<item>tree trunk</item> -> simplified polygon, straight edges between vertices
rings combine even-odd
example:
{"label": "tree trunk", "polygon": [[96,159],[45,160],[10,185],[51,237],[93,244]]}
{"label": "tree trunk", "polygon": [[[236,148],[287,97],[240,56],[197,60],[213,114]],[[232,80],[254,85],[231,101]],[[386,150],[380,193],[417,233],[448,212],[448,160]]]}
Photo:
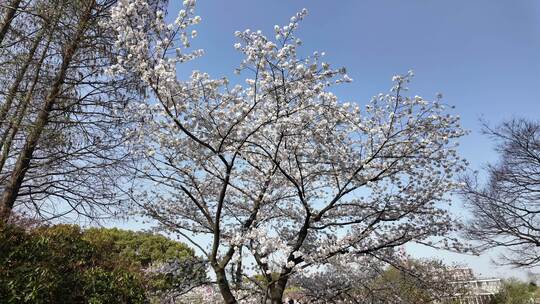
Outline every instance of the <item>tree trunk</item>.
{"label": "tree trunk", "polygon": [[0,46],[5,37],[13,19],[18,8],[22,0],[15,0],[8,4],[7,5],[7,9],[6,13],[3,18],[2,23],[0,26]]}
{"label": "tree trunk", "polygon": [[[11,119],[8,126],[4,128],[4,133],[0,141],[0,150],[2,150],[0,161],[0,173],[3,172],[4,165],[8,158],[12,142],[17,133],[23,119],[26,114],[26,111],[32,99],[35,88],[39,80],[41,70],[45,59],[47,55],[49,46],[51,42],[53,33],[55,28],[50,28],[47,40],[45,44],[41,55],[35,66],[35,71],[31,83],[30,88],[27,89],[24,98],[17,107],[14,119]],[[45,33],[45,28],[41,30]]]}
{"label": "tree trunk", "polygon": [[58,95],[64,82],[68,68],[78,48],[80,42],[87,28],[95,2],[93,0],[88,6],[81,19],[75,34],[70,41],[64,52],[61,66],[41,109],[35,121],[16,162],[13,170],[6,184],[0,200],[0,221],[7,222],[28,168],[41,134],[49,120],[49,115],[56,101]]}
{"label": "tree trunk", "polygon": [[273,304],[282,304],[283,302],[283,296],[288,279],[284,276],[282,276],[279,280],[270,284],[269,289],[270,303]]}
{"label": "tree trunk", "polygon": [[[238,290],[239,289],[242,287],[242,279],[243,274],[242,267],[242,259],[240,258],[237,263],[236,266],[234,274],[234,280],[235,286]],[[238,252],[239,256],[242,257],[242,246],[240,246]]]}
{"label": "tree trunk", "polygon": [[0,127],[4,126],[8,113],[15,98],[20,85],[31,63],[34,59],[34,56],[37,49],[42,40],[45,30],[42,30],[36,37],[30,50],[25,61],[18,72],[13,83],[8,92],[5,100],[0,110]]}
{"label": "tree trunk", "polygon": [[2,150],[0,158],[0,172],[2,172],[5,164],[9,156],[10,151],[12,143],[18,131],[22,121],[25,115],[26,115],[27,109],[32,99],[35,88],[39,79],[39,76],[43,62],[47,54],[47,50],[50,40],[46,45],[39,61],[36,67],[36,70],[29,89],[28,89],[24,98],[18,106],[15,115],[14,119],[10,120],[9,125],[5,128],[4,133],[0,141],[0,150]]}
{"label": "tree trunk", "polygon": [[237,302],[235,298],[230,289],[230,286],[228,281],[226,277],[226,274],[224,269],[214,267],[214,270],[216,274],[217,286],[218,284],[219,289],[225,303],[228,304],[236,304]]}

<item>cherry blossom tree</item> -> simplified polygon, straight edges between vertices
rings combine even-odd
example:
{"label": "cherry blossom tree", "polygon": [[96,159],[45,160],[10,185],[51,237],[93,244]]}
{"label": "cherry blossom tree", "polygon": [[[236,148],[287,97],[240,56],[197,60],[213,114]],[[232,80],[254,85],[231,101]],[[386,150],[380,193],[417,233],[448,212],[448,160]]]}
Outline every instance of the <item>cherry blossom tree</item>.
{"label": "cherry blossom tree", "polygon": [[118,30],[116,46],[121,54],[109,73],[137,76],[147,88],[148,99],[129,105],[130,118],[141,123],[127,131],[133,153],[141,157],[134,168],[135,175],[130,195],[146,215],[157,221],[162,228],[180,235],[206,255],[225,303],[237,303],[240,299],[227,273],[227,266],[237,265],[246,279],[256,272],[267,280],[260,292],[270,303],[281,303],[289,278],[296,272],[320,265],[334,257],[346,258],[367,255],[383,258],[386,251],[411,241],[427,243],[431,237],[446,237],[457,228],[445,208],[448,200],[444,194],[458,186],[452,177],[463,170],[465,164],[455,150],[457,139],[464,134],[457,117],[449,114],[440,100],[429,101],[419,96],[404,96],[413,72],[393,78],[394,85],[389,93],[376,95],[365,107],[339,100],[330,90],[331,85],[353,81],[343,68],[337,70],[324,61],[324,52],[303,56],[298,52],[302,41],[294,35],[299,23],[308,13],[304,10],[292,17],[289,24],[275,27],[274,39],[268,38],[259,31],[246,30],[235,34],[239,41],[233,46],[245,56],[236,72],[247,77],[244,84],[231,84],[227,77],[214,78],[202,71],[193,71],[187,80],[177,75],[176,65],[203,55],[201,50],[190,50],[190,40],[198,34],[191,28],[201,20],[194,12],[195,0],[186,0],[174,23],[165,23],[166,13],[142,0],[122,0],[113,10],[110,26]]}

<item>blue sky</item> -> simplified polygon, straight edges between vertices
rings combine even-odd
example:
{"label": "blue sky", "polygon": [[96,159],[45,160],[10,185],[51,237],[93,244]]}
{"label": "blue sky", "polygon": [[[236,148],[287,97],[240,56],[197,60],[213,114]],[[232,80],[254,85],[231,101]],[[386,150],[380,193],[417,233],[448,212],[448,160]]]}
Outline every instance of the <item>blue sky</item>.
{"label": "blue sky", "polygon": [[[354,83],[338,87],[334,90],[342,99],[365,103],[372,95],[389,90],[392,75],[414,69],[416,76],[411,86],[411,94],[430,98],[441,92],[446,102],[456,106],[456,111],[463,119],[463,125],[472,132],[461,143],[462,155],[470,161],[473,169],[480,169],[486,162],[496,160],[491,143],[479,133],[480,126],[479,119],[483,118],[493,123],[514,117],[539,118],[540,108],[540,0],[455,0],[451,1],[433,0],[376,0],[346,1],[292,0],[253,0],[201,1],[197,2],[197,12],[202,18],[202,23],[196,27],[200,35],[193,42],[193,47],[205,49],[206,56],[186,65],[182,70],[198,69],[210,73],[213,77],[230,76],[242,57],[232,48],[235,42],[234,31],[247,29],[261,30],[271,36],[274,24],[287,24],[290,16],[305,7],[310,13],[301,25],[298,35],[304,42],[303,49],[307,55],[316,50],[326,52],[326,60],[336,66],[345,66]],[[476,258],[450,255],[414,247],[409,249],[409,254],[425,256],[441,255],[447,259],[469,263],[476,271],[486,275],[519,275],[519,272],[493,267],[488,255]],[[181,5],[181,1],[171,1],[169,12],[174,19]]]}
{"label": "blue sky", "polygon": [[[333,90],[344,100],[365,103],[372,95],[389,90],[392,75],[414,69],[416,76],[411,85],[411,94],[431,98],[439,92],[443,94],[445,102],[456,106],[456,112],[462,116],[464,127],[472,131],[462,142],[462,153],[478,168],[486,162],[495,160],[497,156],[490,151],[491,143],[479,134],[480,118],[496,123],[513,117],[538,118],[540,113],[540,1],[534,0],[468,0],[441,1],[437,0],[375,0],[345,1],[293,0],[240,0],[214,1],[197,1],[197,12],[204,20],[196,27],[200,35],[193,42],[193,47],[205,49],[205,56],[184,66],[183,70],[199,69],[208,72],[215,77],[230,76],[242,57],[232,46],[236,42],[233,31],[246,29],[261,30],[272,37],[274,24],[287,24],[290,16],[305,7],[310,13],[300,26],[298,34],[304,43],[302,50],[309,55],[315,50],[326,52],[326,60],[336,66],[346,66],[349,75],[355,80],[352,84],[338,86]],[[181,5],[181,1],[172,1],[169,9],[173,19]]]}

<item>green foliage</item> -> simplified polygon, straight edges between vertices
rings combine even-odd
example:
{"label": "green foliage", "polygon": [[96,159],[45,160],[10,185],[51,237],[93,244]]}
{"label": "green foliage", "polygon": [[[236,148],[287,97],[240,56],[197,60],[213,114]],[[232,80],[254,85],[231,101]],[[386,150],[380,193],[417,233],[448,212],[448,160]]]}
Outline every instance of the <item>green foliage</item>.
{"label": "green foliage", "polygon": [[91,228],[85,231],[84,239],[85,239],[101,248],[106,252],[116,254],[129,263],[135,263],[143,267],[149,266],[152,262],[174,260],[176,259],[181,260],[193,257],[195,252],[186,245],[182,243],[172,241],[166,237],[146,232],[138,232],[122,230],[114,228],[110,229],[98,228]]}
{"label": "green foliage", "polygon": [[430,303],[433,301],[432,296],[428,290],[419,284],[416,278],[393,267],[389,267],[375,283],[375,290],[379,289],[381,293],[390,293],[383,298],[392,298],[393,295],[398,295],[404,303]]}
{"label": "green foliage", "polygon": [[491,304],[529,304],[534,303],[534,299],[538,291],[538,287],[533,284],[529,284],[513,279],[504,282],[501,290],[495,296],[491,302]]}
{"label": "green foliage", "polygon": [[[134,303],[148,303],[150,293],[156,290],[165,290],[173,287],[179,279],[186,280],[182,275],[159,274],[151,275],[144,271],[149,265],[165,261],[176,260],[176,261],[197,260],[192,250],[184,244],[172,241],[162,236],[147,233],[126,231],[115,229],[94,228],[83,231],[78,226],[68,225],[58,225],[49,227],[41,227],[27,231],[17,226],[0,227],[0,303]],[[197,274],[198,278],[205,278],[205,270],[199,267]]]}
{"label": "green foliage", "polygon": [[122,269],[116,269],[112,271],[107,271],[98,267],[89,269],[83,273],[82,282],[82,286],[84,286],[84,290],[83,294],[87,295],[85,302],[92,304],[121,303],[148,303],[145,290],[141,284],[140,277],[137,273],[133,273]]}
{"label": "green foliage", "polygon": [[391,302],[390,299],[399,299],[399,303],[412,303],[417,304],[426,303],[443,303],[447,304],[459,302],[452,299],[455,294],[466,294],[467,290],[451,283],[454,279],[448,267],[438,260],[426,260],[408,259],[401,269],[390,266],[376,279],[370,288],[375,292],[382,303]]}
{"label": "green foliage", "polygon": [[[114,228],[110,229],[98,228],[90,228],[84,232],[84,239],[98,247],[103,254],[115,256],[115,260],[110,262],[121,265],[127,269],[131,269],[135,271],[142,269],[146,269],[151,266],[174,261],[182,263],[182,275],[175,275],[171,273],[159,273],[147,274],[147,289],[151,291],[162,291],[174,288],[179,285],[183,284],[186,279],[193,281],[203,281],[206,277],[206,273],[200,260],[196,258],[193,250],[183,243],[173,241],[163,236],[146,232],[138,232],[122,230]],[[107,261],[107,256],[102,258]]]}
{"label": "green foliage", "polygon": [[2,247],[0,251],[0,274],[3,279],[0,284],[0,303],[52,303],[62,301],[74,303],[82,302],[81,277],[86,269],[94,266],[93,254],[95,250],[89,243],[81,240],[82,233],[76,226],[59,225],[50,228],[42,227],[26,233],[22,228],[11,226],[3,228],[0,234]]}

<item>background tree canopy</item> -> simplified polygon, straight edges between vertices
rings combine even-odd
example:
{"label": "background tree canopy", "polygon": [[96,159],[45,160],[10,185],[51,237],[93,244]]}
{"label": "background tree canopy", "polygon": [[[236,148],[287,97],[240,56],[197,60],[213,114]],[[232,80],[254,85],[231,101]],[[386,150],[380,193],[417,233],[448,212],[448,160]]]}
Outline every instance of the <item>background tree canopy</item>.
{"label": "background tree canopy", "polygon": [[519,304],[538,303],[533,299],[537,299],[540,292],[535,284],[530,283],[526,283],[513,279],[511,279],[504,282],[501,290],[495,296],[492,300],[491,304]]}
{"label": "background tree canopy", "polygon": [[[142,232],[135,232],[116,229],[94,228],[85,230],[73,225],[57,225],[48,227],[39,227],[28,231],[16,226],[6,226],[0,230],[0,277],[0,303],[148,303],[158,298],[162,293],[172,289],[181,291],[185,284],[197,284],[205,281],[206,277],[204,265],[185,244],[170,240],[163,236]],[[176,269],[171,267],[165,268],[156,266],[172,264],[177,265]]]}

